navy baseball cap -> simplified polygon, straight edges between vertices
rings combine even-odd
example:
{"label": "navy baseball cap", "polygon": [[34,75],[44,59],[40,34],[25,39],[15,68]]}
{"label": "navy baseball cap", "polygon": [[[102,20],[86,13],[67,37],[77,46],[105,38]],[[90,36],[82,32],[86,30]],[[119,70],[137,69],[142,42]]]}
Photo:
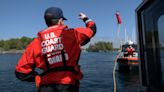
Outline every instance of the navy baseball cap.
{"label": "navy baseball cap", "polygon": [[56,7],[52,7],[48,8],[45,12],[45,16],[44,14],[45,19],[58,19],[63,18],[63,20],[68,20],[63,16],[63,12],[60,8]]}

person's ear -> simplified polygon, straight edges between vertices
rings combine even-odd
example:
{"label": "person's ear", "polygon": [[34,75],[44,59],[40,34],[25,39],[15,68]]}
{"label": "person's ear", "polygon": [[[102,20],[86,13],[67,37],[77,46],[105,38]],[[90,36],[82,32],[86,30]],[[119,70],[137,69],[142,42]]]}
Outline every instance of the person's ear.
{"label": "person's ear", "polygon": [[64,25],[63,19],[61,17],[58,22],[58,25]]}

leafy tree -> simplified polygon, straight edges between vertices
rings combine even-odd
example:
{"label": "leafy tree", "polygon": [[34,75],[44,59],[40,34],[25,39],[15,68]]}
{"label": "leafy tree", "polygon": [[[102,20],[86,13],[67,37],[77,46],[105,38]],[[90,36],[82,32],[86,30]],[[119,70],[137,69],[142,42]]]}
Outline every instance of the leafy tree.
{"label": "leafy tree", "polygon": [[32,38],[24,37],[23,36],[20,40],[22,44],[22,47],[25,49],[28,44],[33,40]]}
{"label": "leafy tree", "polygon": [[7,40],[0,40],[0,50],[2,50],[6,51],[14,49],[15,50],[21,50],[25,49],[28,44],[33,40],[33,38],[23,37],[21,38],[14,38]]}
{"label": "leafy tree", "polygon": [[0,50],[3,49],[4,44],[4,40],[0,40]]}
{"label": "leafy tree", "polygon": [[111,42],[106,42],[100,41],[94,44],[89,45],[89,46],[86,50],[90,52],[98,52],[102,51],[105,52],[113,50],[113,43]]}

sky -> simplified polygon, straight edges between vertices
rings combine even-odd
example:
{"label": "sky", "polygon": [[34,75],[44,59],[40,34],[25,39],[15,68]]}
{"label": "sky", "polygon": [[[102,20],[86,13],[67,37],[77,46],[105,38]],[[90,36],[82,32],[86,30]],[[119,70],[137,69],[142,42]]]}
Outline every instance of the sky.
{"label": "sky", "polygon": [[64,16],[69,20],[65,21],[65,24],[72,28],[81,26],[85,26],[85,24],[79,19],[78,18],[79,13],[81,12],[85,13],[88,17],[95,21],[95,22],[97,26],[97,33],[93,39],[100,40],[112,41],[116,46],[120,42],[117,33],[118,26],[117,25],[117,21],[115,15],[116,11],[119,11],[121,16],[122,21],[121,28],[119,35],[122,41],[123,40],[125,39],[125,29],[127,34],[126,38],[131,40],[134,41],[136,40],[136,33],[135,10],[142,1],[143,0],[0,0],[0,40],[4,40],[12,38],[19,38],[23,36],[32,37],[36,37],[38,32],[46,28],[47,27],[44,20],[43,15],[44,17],[44,11],[48,8],[53,6],[54,7],[59,7],[63,10]]}

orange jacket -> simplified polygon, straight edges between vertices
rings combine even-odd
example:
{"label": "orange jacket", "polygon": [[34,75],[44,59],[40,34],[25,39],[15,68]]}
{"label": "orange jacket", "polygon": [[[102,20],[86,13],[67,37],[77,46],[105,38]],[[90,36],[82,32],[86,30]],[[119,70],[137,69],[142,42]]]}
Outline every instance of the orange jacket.
{"label": "orange jacket", "polygon": [[36,72],[34,76],[32,73],[34,72],[35,68],[38,68],[45,72],[47,71],[47,64],[46,64],[48,61],[48,66],[49,68],[53,68],[57,67],[64,66],[63,59],[61,51],[64,51],[64,57],[66,61],[66,65],[69,66],[74,67],[77,73],[74,73],[70,71],[56,71],[45,74],[47,75],[41,76],[41,85],[54,84],[75,84],[78,79],[79,81],[82,77],[82,74],[79,68],[78,67],[78,62],[80,55],[81,51],[80,46],[84,44],[87,41],[95,34],[91,27],[95,26],[94,22],[92,21],[90,21],[86,23],[86,28],[81,27],[77,28],[67,28],[67,26],[55,25],[48,28],[38,33],[38,37],[33,40],[27,47],[19,61],[16,67],[16,76],[20,79],[26,81],[26,79],[28,80],[29,79],[24,77],[23,79],[20,75],[25,74],[23,75],[29,76],[31,73],[34,78],[37,74]]}
{"label": "orange jacket", "polygon": [[127,51],[129,55],[133,55],[133,52],[136,50],[132,47],[127,47],[126,50]]}

